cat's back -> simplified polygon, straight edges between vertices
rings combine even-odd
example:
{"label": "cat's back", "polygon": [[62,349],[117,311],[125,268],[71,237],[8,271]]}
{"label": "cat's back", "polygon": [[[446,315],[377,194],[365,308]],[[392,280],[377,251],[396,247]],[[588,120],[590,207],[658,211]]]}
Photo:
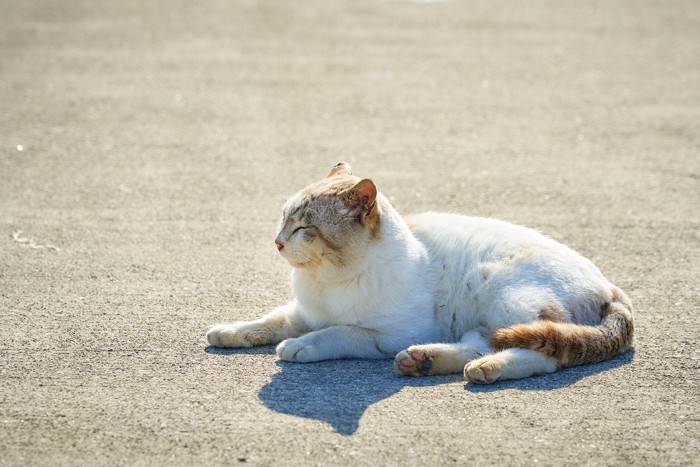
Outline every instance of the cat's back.
{"label": "cat's back", "polygon": [[434,254],[451,256],[455,254],[471,256],[476,255],[483,261],[494,255],[506,255],[530,247],[558,248],[563,246],[535,230],[496,219],[490,218],[474,217],[448,213],[428,212],[404,217],[413,234]]}
{"label": "cat's back", "polygon": [[609,285],[596,266],[586,258],[568,247],[530,228],[491,218],[472,217],[455,214],[431,212],[407,217],[407,222],[414,236],[425,246],[432,263],[442,270],[441,276],[450,281],[460,282],[470,276],[474,283],[481,282],[478,277],[487,278],[492,287],[526,283],[550,289],[562,289],[573,283],[572,290],[576,289],[585,294],[591,290],[597,293]]}

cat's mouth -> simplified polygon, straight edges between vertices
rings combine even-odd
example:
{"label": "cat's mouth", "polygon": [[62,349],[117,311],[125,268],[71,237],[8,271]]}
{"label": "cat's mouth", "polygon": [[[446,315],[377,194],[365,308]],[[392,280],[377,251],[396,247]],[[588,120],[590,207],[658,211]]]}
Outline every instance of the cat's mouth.
{"label": "cat's mouth", "polygon": [[298,254],[295,252],[287,251],[287,248],[280,250],[279,252],[284,259],[289,262],[292,267],[300,269],[305,269],[314,268],[320,266],[321,261],[304,254]]}

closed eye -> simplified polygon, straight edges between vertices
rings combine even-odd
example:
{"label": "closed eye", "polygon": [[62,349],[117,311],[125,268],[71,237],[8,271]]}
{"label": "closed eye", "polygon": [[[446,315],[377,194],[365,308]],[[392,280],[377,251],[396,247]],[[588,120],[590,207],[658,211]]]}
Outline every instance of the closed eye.
{"label": "closed eye", "polygon": [[304,226],[300,226],[296,228],[293,230],[291,235],[293,235],[300,231],[305,230],[310,230],[315,228],[315,226],[311,225],[308,225]]}

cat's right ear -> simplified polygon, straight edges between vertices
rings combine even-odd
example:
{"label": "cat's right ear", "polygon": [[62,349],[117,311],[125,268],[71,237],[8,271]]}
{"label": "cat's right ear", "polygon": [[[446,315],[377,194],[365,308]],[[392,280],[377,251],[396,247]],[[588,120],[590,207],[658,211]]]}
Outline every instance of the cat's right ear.
{"label": "cat's right ear", "polygon": [[373,182],[369,179],[363,179],[351,188],[346,191],[346,204],[353,209],[359,209],[363,215],[367,215],[374,209],[377,193],[377,189]]}
{"label": "cat's right ear", "polygon": [[327,177],[331,177],[342,174],[348,175],[352,175],[352,170],[349,164],[348,164],[344,162],[340,162],[334,166],[331,170]]}

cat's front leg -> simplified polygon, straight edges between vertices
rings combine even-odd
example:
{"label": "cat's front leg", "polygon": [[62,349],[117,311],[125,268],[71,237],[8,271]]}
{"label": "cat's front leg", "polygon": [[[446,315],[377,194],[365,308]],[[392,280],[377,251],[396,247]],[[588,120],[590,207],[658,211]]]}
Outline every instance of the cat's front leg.
{"label": "cat's front leg", "polygon": [[382,349],[381,344],[381,334],[377,331],[352,325],[338,325],[311,332],[300,337],[287,339],[278,345],[276,351],[280,358],[287,361],[302,362],[312,362],[326,360],[348,358],[389,358],[393,354]]}
{"label": "cat's front leg", "polygon": [[287,338],[299,336],[306,331],[306,327],[297,315],[295,301],[276,309],[259,319],[251,321],[243,321],[214,325],[207,333],[206,338],[208,343],[213,346],[234,348],[276,344]]}

